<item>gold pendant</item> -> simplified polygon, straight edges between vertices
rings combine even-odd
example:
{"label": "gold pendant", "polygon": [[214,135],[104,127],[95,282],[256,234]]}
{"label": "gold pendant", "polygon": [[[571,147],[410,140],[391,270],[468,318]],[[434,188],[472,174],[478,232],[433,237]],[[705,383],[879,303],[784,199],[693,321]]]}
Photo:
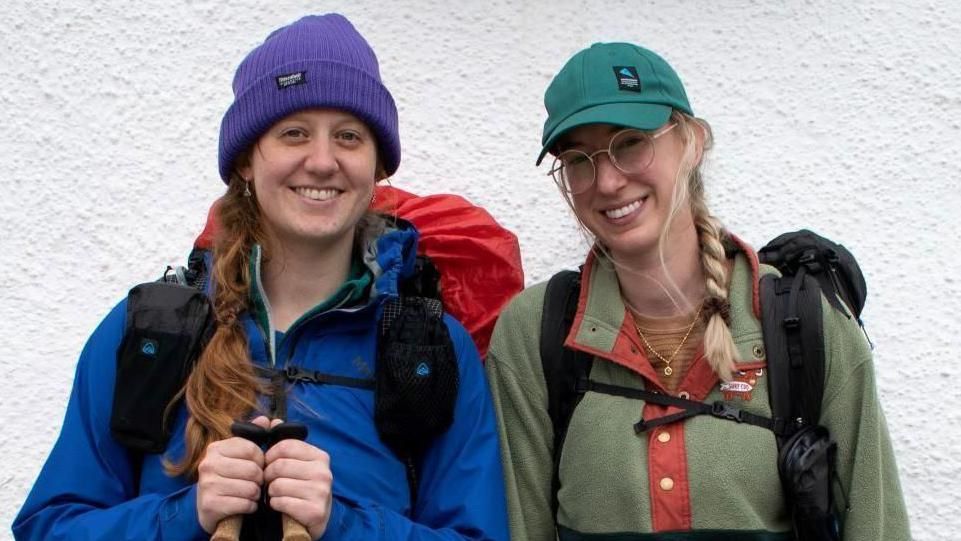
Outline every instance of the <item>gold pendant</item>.
{"label": "gold pendant", "polygon": [[664,375],[667,376],[671,376],[673,373],[673,371],[671,367],[670,366],[666,366],[663,371]]}

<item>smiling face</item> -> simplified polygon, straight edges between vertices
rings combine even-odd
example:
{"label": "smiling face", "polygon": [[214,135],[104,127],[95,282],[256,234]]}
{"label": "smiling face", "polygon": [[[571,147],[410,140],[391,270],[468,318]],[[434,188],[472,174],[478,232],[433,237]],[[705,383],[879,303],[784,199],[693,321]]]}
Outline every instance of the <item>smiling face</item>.
{"label": "smiling face", "polygon": [[[673,129],[654,140],[654,156],[649,166],[639,173],[624,173],[612,164],[607,153],[601,153],[594,157],[596,172],[595,182],[584,192],[570,196],[573,210],[586,228],[617,258],[624,260],[643,258],[656,254],[658,239],[663,228],[670,218],[676,181],[685,151],[685,143],[679,134],[681,130]],[[611,137],[623,128],[606,124],[592,124],[573,129],[564,136],[560,148],[581,150],[589,154],[608,147]],[[683,206],[670,224],[671,229],[693,228],[692,214],[688,204]]]}
{"label": "smiling face", "polygon": [[277,242],[306,245],[320,249],[336,248],[350,251],[356,225],[367,209],[373,192],[377,167],[377,145],[373,133],[361,120],[347,112],[329,109],[310,109],[297,112],[278,121],[263,134],[251,150],[248,164],[238,170],[241,176],[252,181],[253,190],[268,230]]}

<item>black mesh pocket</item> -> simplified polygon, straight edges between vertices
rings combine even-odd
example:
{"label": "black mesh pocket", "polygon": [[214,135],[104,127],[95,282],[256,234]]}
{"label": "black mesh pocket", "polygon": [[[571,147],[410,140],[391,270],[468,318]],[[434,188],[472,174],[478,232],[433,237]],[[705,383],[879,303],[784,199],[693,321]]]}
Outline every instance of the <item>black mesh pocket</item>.
{"label": "black mesh pocket", "polygon": [[410,457],[419,454],[436,437],[445,432],[453,421],[453,414],[458,388],[458,369],[452,343],[443,320],[420,304],[405,305],[390,325],[381,341],[376,376],[375,422],[382,440],[400,457]]}

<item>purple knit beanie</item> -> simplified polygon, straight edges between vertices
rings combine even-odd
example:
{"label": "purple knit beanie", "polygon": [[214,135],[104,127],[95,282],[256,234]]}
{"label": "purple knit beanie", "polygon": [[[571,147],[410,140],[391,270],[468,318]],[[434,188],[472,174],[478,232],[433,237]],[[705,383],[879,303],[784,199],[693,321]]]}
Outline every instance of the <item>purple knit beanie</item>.
{"label": "purple knit beanie", "polygon": [[239,66],[233,80],[234,102],[222,118],[219,147],[219,172],[224,182],[228,182],[237,156],[251,147],[268,128],[283,117],[302,109],[318,107],[334,108],[348,111],[364,121],[377,137],[379,157],[388,175],[395,173],[400,161],[400,148],[397,111],[392,96],[381,82],[377,60],[373,50],[347,19],[337,13],[318,16],[307,16],[270,34],[264,43],[249,53]]}

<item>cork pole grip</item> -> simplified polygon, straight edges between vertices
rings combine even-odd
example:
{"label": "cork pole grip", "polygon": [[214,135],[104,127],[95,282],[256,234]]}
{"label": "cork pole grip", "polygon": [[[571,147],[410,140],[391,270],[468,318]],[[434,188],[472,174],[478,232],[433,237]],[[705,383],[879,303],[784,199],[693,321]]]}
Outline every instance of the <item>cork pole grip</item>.
{"label": "cork pole grip", "polygon": [[214,533],[209,541],[239,541],[243,519],[243,515],[235,515],[226,518],[219,522],[217,527]]}
{"label": "cork pole grip", "polygon": [[283,528],[283,541],[312,541],[312,540],[308,532],[304,526],[284,513],[282,520]]}
{"label": "cork pole grip", "polygon": [[[242,515],[236,515],[228,518],[221,521],[218,526],[210,541],[239,541],[243,519]],[[305,527],[285,514],[282,516],[283,534],[283,541],[312,541]]]}

